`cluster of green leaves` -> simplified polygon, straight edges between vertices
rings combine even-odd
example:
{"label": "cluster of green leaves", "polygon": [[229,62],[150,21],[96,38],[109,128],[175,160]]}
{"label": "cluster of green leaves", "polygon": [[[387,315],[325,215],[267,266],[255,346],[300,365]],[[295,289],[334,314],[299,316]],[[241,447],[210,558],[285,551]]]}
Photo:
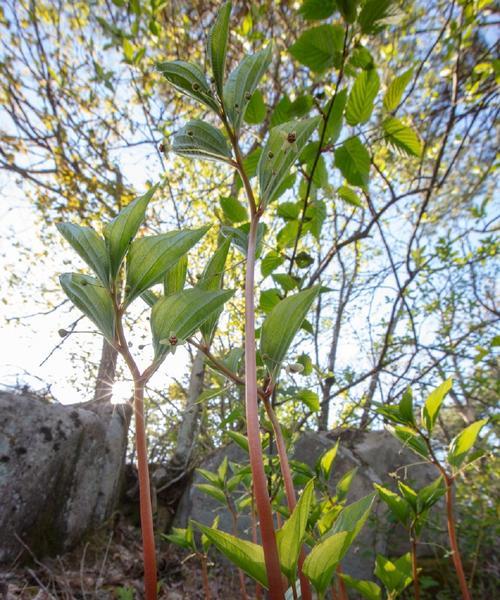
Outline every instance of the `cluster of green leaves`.
{"label": "cluster of green leaves", "polygon": [[[318,459],[314,469],[298,461],[290,461],[295,483],[304,489],[292,514],[283,505],[283,491],[276,457],[267,457],[266,472],[273,489],[274,507],[286,519],[277,533],[277,540],[281,569],[290,584],[295,583],[300,553],[304,543],[310,547],[310,551],[303,564],[303,571],[320,595],[324,594],[331,584],[337,567],[343,559],[368,518],[374,498],[373,494],[346,506],[348,492],[357,469],[352,470],[340,477],[333,494],[330,483],[334,462],[339,446],[338,441],[333,447],[323,453]],[[247,574],[266,588],[267,582],[262,546],[212,527],[193,522],[186,530],[175,530],[168,540],[194,551],[192,536],[193,524],[220,551]],[[198,473],[208,482],[196,484],[199,489],[236,514],[240,514],[251,507],[252,486],[250,466],[229,462],[226,457],[215,472],[198,468]],[[243,434],[231,430],[227,435],[247,452],[249,442]]]}
{"label": "cluster of green leaves", "polygon": [[[452,387],[452,380],[448,379],[436,388],[429,394],[422,407],[419,427],[413,408],[413,395],[410,389],[405,392],[397,406],[382,406],[377,409],[378,413],[391,424],[389,429],[403,444],[413,450],[418,455],[431,462],[435,459],[432,454],[432,448],[430,442],[444,399]],[[489,419],[481,419],[469,425],[453,438],[448,447],[446,458],[446,462],[454,475],[466,466],[479,458],[483,452],[470,453],[482,428],[486,425]]]}
{"label": "cluster of green leaves", "polygon": [[[163,360],[166,355],[201,328],[203,334],[210,339],[223,305],[234,292],[221,289],[223,267],[229,244],[223,243],[210,261],[198,285],[194,288],[184,289],[187,265],[187,253],[208,231],[208,227],[192,230],[173,231],[160,235],[136,237],[140,227],[144,220],[147,207],[156,189],[152,187],[147,193],[128,204],[112,221],[105,225],[102,237],[91,228],[63,222],[58,227],[60,232],[94,273],[96,277],[77,273],[66,273],[60,276],[61,285],[72,302],[93,322],[108,341],[117,348],[124,341],[119,338],[117,321],[134,300],[141,296],[151,307],[151,326],[156,363]],[[151,292],[151,287],[162,283],[164,290],[163,296],[159,297]]]}

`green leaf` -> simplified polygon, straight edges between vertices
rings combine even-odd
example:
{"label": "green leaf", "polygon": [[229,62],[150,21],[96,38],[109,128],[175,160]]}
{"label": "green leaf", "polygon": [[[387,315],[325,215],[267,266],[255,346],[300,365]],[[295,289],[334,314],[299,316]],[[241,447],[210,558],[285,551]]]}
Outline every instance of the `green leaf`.
{"label": "green leaf", "polygon": [[311,28],[303,32],[297,40],[289,49],[292,56],[300,63],[306,66],[314,72],[321,73],[334,66],[339,66],[342,54],[344,37],[344,30],[342,26],[326,24]]}
{"label": "green leaf", "polygon": [[399,76],[395,77],[388,87],[383,100],[383,104],[385,109],[390,112],[394,111],[398,107],[405,89],[413,76],[413,68],[410,68]]}
{"label": "green leaf", "polygon": [[353,126],[367,121],[370,117],[372,113],[374,105],[374,101],[379,89],[380,83],[379,78],[375,69],[363,70],[357,77],[350,92],[346,107],[346,120],[349,125]]}
{"label": "green leaf", "polygon": [[227,504],[227,500],[225,495],[223,491],[219,488],[214,485],[208,484],[195,484],[196,488],[203,492],[225,505]]}
{"label": "green leaf", "polygon": [[357,136],[347,139],[340,147],[335,150],[335,164],[340,170],[347,181],[352,185],[363,188],[367,188],[370,168],[370,155]]}
{"label": "green leaf", "polygon": [[320,291],[320,286],[316,286],[288,297],[278,303],[266,318],[261,328],[260,348],[263,359],[273,380],[276,381],[282,362],[295,336],[313,303]]}
{"label": "green leaf", "polygon": [[246,56],[236,68],[229,76],[223,91],[224,104],[227,114],[236,134],[238,134],[246,108],[261,79],[271,62],[272,56],[272,46],[270,43],[266,48],[253,55]]}
{"label": "green leaf", "polygon": [[58,230],[99,278],[105,287],[109,287],[110,267],[105,241],[90,227],[83,227],[69,223],[61,223],[56,226]]}
{"label": "green leaf", "polygon": [[415,512],[417,512],[417,493],[412,488],[401,481],[398,481],[398,487],[402,495]]}
{"label": "green leaf", "polygon": [[276,252],[272,251],[264,257],[261,261],[261,272],[263,277],[267,277],[269,275],[277,268],[283,264],[284,258]]}
{"label": "green leaf", "polygon": [[245,222],[248,218],[248,214],[247,210],[238,200],[233,197],[222,197],[219,201],[225,216],[230,222],[234,223]]}
{"label": "green leaf", "polygon": [[452,380],[450,377],[429,394],[422,409],[422,421],[429,433],[431,433],[436,421],[443,401],[448,392],[451,390],[452,384]]}
{"label": "green leaf", "polygon": [[489,419],[483,419],[473,423],[467,427],[454,438],[450,444],[448,455],[448,463],[455,469],[459,469],[463,463],[469,450],[473,447],[481,430],[487,423]]}
{"label": "green leaf", "polygon": [[179,155],[190,158],[194,157],[214,161],[223,161],[231,164],[232,160],[230,148],[222,132],[204,121],[196,119],[188,122],[175,134],[172,147],[173,151]]}
{"label": "green leaf", "polygon": [[327,481],[329,480],[334,460],[336,458],[339,446],[340,440],[337,440],[336,444],[328,450],[322,454],[318,461],[316,465],[316,469],[323,477]]}
{"label": "green leaf", "polygon": [[[205,290],[219,290],[222,286],[222,281],[225,270],[225,265],[230,245],[230,239],[225,239],[220,245],[209,261],[198,283],[198,287]],[[210,344],[222,310],[222,306],[220,310],[214,311],[206,321],[201,325],[200,330],[203,336],[205,343]]]}
{"label": "green leaf", "polygon": [[217,474],[202,468],[198,468],[197,467],[196,472],[203,476],[206,480],[213,484],[217,486],[219,485],[219,478]]}
{"label": "green leaf", "polygon": [[343,185],[337,191],[339,197],[343,199],[346,203],[357,208],[361,208],[363,205],[356,192],[351,188],[347,186]]}
{"label": "green leaf", "polygon": [[416,425],[415,418],[413,410],[413,397],[411,388],[407,388],[407,390],[403,394],[398,406],[401,419],[403,423],[411,425]]}
{"label": "green leaf", "polygon": [[172,533],[163,536],[164,538],[177,545],[191,551],[196,551],[196,547],[194,541],[193,532],[191,526],[186,529],[176,528],[172,528]]}
{"label": "green leaf", "polygon": [[305,560],[302,567],[303,573],[309,578],[319,595],[324,594],[330,584],[336,568],[344,556],[344,548],[349,535],[348,531],[344,531],[339,533],[332,535],[315,545]]}
{"label": "green leaf", "polygon": [[253,124],[253,125],[261,123],[266,118],[267,111],[263,96],[261,91],[257,89],[253,94],[249,102],[244,114],[244,121],[249,124]]}
{"label": "green leaf", "polygon": [[405,125],[399,120],[393,117],[389,117],[382,124],[382,125],[387,142],[407,155],[412,155],[417,157],[421,156],[423,149],[422,143],[416,132],[411,128]]}
{"label": "green leaf", "polygon": [[100,283],[97,279],[85,275],[73,273],[65,273],[60,276],[59,280],[63,290],[76,307],[80,309],[98,328],[104,336],[109,342],[113,343],[114,339],[115,323],[115,317],[111,298],[109,292]]}
{"label": "green leaf", "polygon": [[396,519],[406,526],[408,522],[411,512],[411,508],[407,501],[396,493],[383,486],[378,484],[373,484],[379,496],[387,505]]}
{"label": "green leaf", "polygon": [[411,559],[409,553],[394,562],[380,555],[376,555],[376,566],[374,572],[375,574],[392,594],[396,593],[399,594],[412,582],[411,567]]}
{"label": "green leaf", "polygon": [[[245,223],[236,228],[228,226],[223,226],[221,229],[224,236],[229,237],[237,248],[241,251],[244,256],[246,256],[248,247],[248,236],[250,225],[249,223]],[[259,258],[262,247],[262,241],[267,229],[267,225],[263,223],[259,223],[257,233],[257,241],[256,258]]]}
{"label": "green leaf", "polygon": [[155,356],[159,357],[175,349],[175,345],[168,342],[173,335],[181,343],[194,334],[207,319],[211,316],[214,311],[218,311],[227,300],[233,295],[233,291],[221,290],[208,291],[195,287],[158,300],[152,308],[151,323]]}
{"label": "green leaf", "polygon": [[396,8],[394,6],[394,0],[367,0],[362,9],[358,18],[358,23],[360,26],[362,33],[366,34],[379,32],[384,26],[395,22],[395,17],[397,13]]}
{"label": "green leaf", "polygon": [[279,291],[275,288],[270,288],[272,289],[265,290],[261,292],[259,302],[259,306],[264,313],[270,313],[273,308],[281,301],[281,297]]}
{"label": "green leaf", "polygon": [[183,290],[185,284],[187,272],[187,255],[183,255],[177,262],[177,263],[166,272],[164,279],[164,295],[167,296],[177,293]]}
{"label": "green leaf", "polygon": [[354,477],[356,475],[358,468],[356,467],[347,472],[339,481],[336,486],[336,493],[338,501],[341,502],[347,497],[350,488]]}
{"label": "green leaf", "polygon": [[238,432],[229,430],[225,433],[239,446],[247,452],[249,452],[249,445],[248,440],[246,436]]}
{"label": "green leaf", "polygon": [[303,2],[299,12],[305,20],[322,20],[328,18],[334,13],[335,7],[335,0],[303,0]]}
{"label": "green leaf", "polygon": [[393,428],[389,428],[389,431],[405,445],[412,449],[416,453],[425,458],[429,458],[429,452],[427,447],[423,438],[410,427],[402,426],[397,426]]}
{"label": "green leaf", "polygon": [[[329,116],[326,123],[325,142],[328,143],[334,143],[338,138],[342,129],[343,121],[343,115],[347,99],[347,89],[345,88],[337,93],[335,97],[331,99],[324,112]],[[330,104],[334,104],[330,109]]]}
{"label": "green leaf", "polygon": [[312,390],[306,389],[301,389],[297,394],[297,399],[304,403],[308,407],[310,411],[315,412],[320,412],[320,402],[318,394]]}
{"label": "green leaf", "polygon": [[119,213],[114,219],[105,226],[104,230],[104,234],[110,258],[111,268],[111,276],[113,280],[118,272],[129,247],[145,217],[145,211],[158,186],[154,185],[145,194],[132,201],[124,208]]}
{"label": "green leaf", "polygon": [[314,492],[314,480],[311,480],[306,486],[290,517],[276,534],[276,538],[282,572],[284,573],[290,582],[295,580],[299,555],[305,535],[310,510]]}
{"label": "green leaf", "polygon": [[337,0],[337,7],[347,23],[354,23],[356,18],[358,3],[359,5],[359,0]]}
{"label": "green leaf", "polygon": [[288,292],[296,288],[299,282],[292,276],[287,273],[277,273],[272,276],[273,280],[282,288],[284,292]]}
{"label": "green leaf", "polygon": [[180,91],[204,104],[218,113],[220,112],[217,102],[213,96],[210,86],[202,70],[196,65],[179,60],[175,61],[160,63],[157,66],[158,71],[168,80],[171,85]]}
{"label": "green leaf", "polygon": [[444,483],[443,478],[440,476],[433,482],[419,491],[417,495],[417,509],[419,513],[430,508],[447,492]]}
{"label": "green leaf", "polygon": [[344,573],[339,574],[348,587],[359,592],[362,596],[368,600],[382,600],[382,591],[380,587],[374,582],[366,580],[362,580],[356,579]]}
{"label": "green leaf", "polygon": [[259,179],[261,203],[265,207],[271,202],[280,186],[288,174],[290,169],[299,156],[314,131],[319,123],[319,116],[308,119],[288,122],[273,128],[264,147],[258,164],[257,173]]}
{"label": "green leaf", "polygon": [[228,37],[229,23],[231,11],[231,2],[226,2],[219,10],[214,23],[208,34],[208,43],[207,52],[215,82],[215,85],[220,97],[222,97],[227,47]]}
{"label": "green leaf", "polygon": [[227,533],[207,527],[199,523],[195,522],[195,524],[224,555],[232,562],[267,589],[268,584],[263,550],[261,546],[245,540],[240,539]]}
{"label": "green leaf", "polygon": [[361,530],[369,515],[376,494],[372,493],[349,505],[343,509],[334,523],[331,532],[326,533],[326,536],[346,531],[351,533],[347,543],[344,554],[346,553],[351,543]]}
{"label": "green leaf", "polygon": [[128,253],[127,266],[126,301],[127,305],[149,288],[162,280],[166,272],[204,236],[210,227],[205,227],[193,230],[174,231],[159,235],[140,238],[133,242]]}

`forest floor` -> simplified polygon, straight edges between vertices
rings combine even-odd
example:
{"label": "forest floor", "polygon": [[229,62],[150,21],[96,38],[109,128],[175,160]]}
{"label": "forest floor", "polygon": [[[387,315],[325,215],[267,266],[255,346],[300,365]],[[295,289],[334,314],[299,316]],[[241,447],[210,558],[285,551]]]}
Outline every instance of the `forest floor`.
{"label": "forest floor", "polygon": [[[144,596],[142,584],[143,571],[140,531],[130,524],[118,524],[113,531],[105,530],[97,533],[71,552],[58,557],[40,561],[33,557],[29,564],[0,570],[0,600],[142,600]],[[158,567],[160,589],[159,600],[195,600],[204,598],[201,568],[197,558],[165,542],[160,544]],[[219,599],[230,600],[241,597],[238,576],[234,569],[212,564],[210,568],[210,589],[213,600]]]}

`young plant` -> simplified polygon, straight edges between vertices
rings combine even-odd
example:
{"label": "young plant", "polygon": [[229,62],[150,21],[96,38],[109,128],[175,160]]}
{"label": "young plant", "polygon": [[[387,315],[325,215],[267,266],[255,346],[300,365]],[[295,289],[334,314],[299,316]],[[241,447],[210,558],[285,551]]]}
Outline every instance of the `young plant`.
{"label": "young plant", "polygon": [[[72,272],[60,276],[60,284],[72,302],[96,325],[100,332],[124,359],[133,379],[133,402],[135,421],[135,440],[137,456],[140,496],[140,511],[144,561],[145,600],[155,600],[157,596],[156,560],[144,409],[144,392],[146,384],[170,353],[174,353],[177,346],[197,331],[220,310],[223,305],[232,295],[231,291],[198,287],[184,289],[186,253],[206,234],[207,228],[177,231],[152,236],[136,237],[144,218],[147,207],[155,191],[156,186],[127,206],[110,222],[105,225],[102,236],[91,228],[65,223],[58,226],[60,232],[92,270],[96,277]],[[129,306],[140,297],[151,306],[151,326],[154,355],[148,367],[141,371],[130,350],[125,333],[124,319]],[[165,294],[159,297],[151,291],[151,286],[164,282]],[[175,288],[173,288],[173,272],[177,274]]]}
{"label": "young plant", "polygon": [[[439,493],[439,486],[443,484],[446,505],[447,525],[452,558],[463,599],[467,600],[471,599],[464,571],[456,533],[453,505],[453,489],[455,481],[462,471],[480,457],[482,453],[470,453],[481,430],[489,420],[485,419],[474,422],[457,435],[450,443],[446,453],[442,454],[435,451],[433,444],[433,432],[444,400],[452,385],[452,380],[448,379],[430,393],[421,409],[420,424],[417,423],[413,408],[413,397],[411,391],[406,392],[397,406],[383,406],[378,409],[378,413],[391,423],[390,430],[402,443],[428,462],[436,467],[442,477],[442,484],[434,481],[437,490],[430,489],[430,497],[426,500],[432,502],[432,496]],[[416,502],[414,512],[419,512],[418,495],[405,485],[402,489],[406,503]],[[404,505],[399,502],[401,517],[404,517]],[[397,507],[395,501],[392,506]],[[421,495],[420,505],[423,499]]]}

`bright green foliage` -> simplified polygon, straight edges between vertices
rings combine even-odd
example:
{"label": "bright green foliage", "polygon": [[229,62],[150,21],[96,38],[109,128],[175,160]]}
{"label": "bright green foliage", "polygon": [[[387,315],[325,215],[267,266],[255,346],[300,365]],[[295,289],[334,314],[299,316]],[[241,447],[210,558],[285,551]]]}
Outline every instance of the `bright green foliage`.
{"label": "bright green foliage", "polygon": [[263,122],[266,116],[267,111],[263,96],[261,91],[257,89],[253,94],[247,107],[244,114],[244,119],[246,123],[254,125]]}
{"label": "bright green foliage", "polygon": [[261,261],[261,272],[263,277],[267,277],[269,275],[277,268],[283,264],[284,258],[275,252],[271,252],[265,256]]}
{"label": "bright green foliage", "polygon": [[403,423],[410,425],[415,425],[415,419],[413,411],[413,396],[411,388],[407,388],[407,389],[403,394],[398,406],[399,412],[400,417]]}
{"label": "bright green foliage", "polygon": [[264,559],[264,555],[262,547],[249,541],[243,540],[224,532],[211,528],[205,526],[199,523],[194,524],[206,535],[216,548],[224,554],[228,559],[239,567],[246,573],[262,585],[267,588],[267,577]]}
{"label": "bright green foliage", "polygon": [[382,591],[380,587],[374,582],[366,580],[359,580],[352,577],[346,574],[342,573],[341,576],[342,579],[348,587],[354,590],[359,592],[362,596],[368,600],[381,600],[382,596]]}
{"label": "bright green foliage", "polygon": [[383,486],[378,484],[373,484],[380,497],[388,506],[395,517],[404,525],[408,525],[411,507],[408,504],[405,499],[400,496],[396,493]]}
{"label": "bright green foliage", "polygon": [[448,463],[455,469],[459,469],[464,462],[469,451],[474,445],[481,430],[485,426],[489,419],[483,419],[473,423],[467,427],[454,438],[449,446],[448,457]]}
{"label": "bright green foliage", "polygon": [[173,528],[171,533],[163,536],[168,540],[173,543],[188,550],[196,552],[196,547],[194,539],[193,531],[190,523],[188,528],[184,529],[180,528]]}
{"label": "bright green foliage", "polygon": [[338,196],[348,204],[357,208],[362,208],[362,203],[357,194],[353,189],[347,186],[342,186],[337,190]]}
{"label": "bright green foliage", "polygon": [[351,485],[354,477],[356,474],[358,469],[359,468],[355,467],[342,476],[336,486],[336,494],[338,502],[342,502],[346,499]]}
{"label": "bright green foliage", "polygon": [[287,577],[290,582],[295,581],[296,574],[299,555],[305,535],[311,504],[313,500],[314,490],[314,480],[311,480],[304,489],[300,498],[294,510],[281,529],[277,531],[276,537],[281,567],[282,571]]}
{"label": "bright green foliage", "polygon": [[323,594],[330,584],[334,573],[337,566],[345,555],[344,549],[350,536],[348,531],[344,531],[330,536],[314,546],[310,553],[306,558],[303,564],[303,572],[310,580],[318,594]]}
{"label": "bright green foliage", "polygon": [[316,471],[321,474],[325,481],[329,480],[334,461],[337,455],[338,450],[339,446],[339,439],[334,446],[321,455],[316,465]]}
{"label": "bright green foliage", "polygon": [[367,150],[358,137],[356,136],[348,139],[341,146],[335,150],[335,164],[340,170],[347,181],[352,185],[363,188],[367,188],[370,168],[370,156]]}
{"label": "bright green foliage", "polygon": [[452,384],[452,380],[448,379],[429,394],[422,409],[422,422],[425,426],[428,432],[431,433],[434,427],[436,421],[443,401],[448,392],[451,390]]}
{"label": "bright green foliage", "polygon": [[125,208],[123,208],[115,218],[104,227],[104,234],[110,258],[111,272],[111,277],[115,278],[118,273],[126,253],[141,224],[144,220],[145,216],[145,212],[150,201],[157,189],[156,185],[150,188],[146,193],[128,204]]}
{"label": "bright green foliage", "polygon": [[299,12],[305,20],[322,20],[328,18],[334,13],[335,7],[335,0],[303,0],[303,2]]}
{"label": "bright green foliage", "polygon": [[227,500],[225,495],[223,491],[218,487],[214,485],[201,483],[203,484],[196,484],[196,488],[210,496],[221,503],[221,504],[226,505]]}
{"label": "bright green foliage", "polygon": [[297,61],[311,69],[314,72],[321,73],[333,66],[339,66],[342,54],[344,35],[344,30],[341,26],[327,24],[315,27],[307,30],[301,34],[296,42],[291,46],[289,50],[291,54]]}
{"label": "bright green foliage", "polygon": [[[221,289],[223,276],[227,257],[230,245],[230,239],[225,239],[218,248],[208,263],[198,283],[198,287],[205,290],[216,290]],[[213,311],[208,319],[201,325],[200,330],[206,343],[209,344],[215,331],[222,309],[222,305],[219,310]]]}
{"label": "bright green foliage", "polygon": [[216,112],[219,112],[219,107],[213,95],[205,75],[199,66],[185,62],[185,61],[178,60],[176,61],[161,63],[156,66],[158,70],[169,82],[174,87],[185,94],[201,102]]}
{"label": "bright green foliage", "polygon": [[349,125],[353,126],[367,121],[370,117],[373,111],[374,101],[379,90],[380,82],[378,75],[374,68],[369,70],[363,70],[357,77],[353,85],[347,101],[346,110],[346,120]]}
{"label": "bright green foliage", "polygon": [[370,494],[344,508],[335,522],[332,528],[331,532],[327,533],[324,537],[347,530],[350,533],[349,546],[358,534],[369,516],[374,499],[374,494]]}
{"label": "bright green foliage", "polygon": [[228,162],[230,163],[232,159],[230,150],[227,141],[222,132],[206,122],[196,119],[186,123],[182,129],[175,134],[172,148],[175,153],[188,158],[194,157],[209,160]]}
{"label": "bright green foliage", "polygon": [[394,0],[367,0],[364,4],[358,18],[358,22],[363,33],[370,34],[376,33],[381,30],[383,26],[393,21],[397,14]]}
{"label": "bright green foliage", "polygon": [[72,273],[65,273],[59,277],[60,283],[66,294],[76,307],[80,309],[88,318],[92,320],[107,340],[112,343],[114,339],[115,321],[114,310],[109,292],[95,278],[80,274]]}
{"label": "bright green foliage", "polygon": [[231,2],[226,2],[219,11],[212,27],[208,35],[208,41],[207,52],[209,61],[211,65],[217,91],[222,98],[228,36],[229,24],[231,9]]}
{"label": "bright green foliage", "polygon": [[326,129],[324,139],[325,143],[334,143],[338,138],[342,129],[344,109],[347,101],[347,88],[344,88],[337,93],[329,102],[324,113],[328,115],[326,123]]}
{"label": "bright green foliage", "polygon": [[405,426],[397,426],[389,429],[404,445],[409,447],[416,453],[425,458],[429,458],[429,452],[424,440],[413,428]]}
{"label": "bright green foliage", "polygon": [[227,197],[221,197],[219,201],[225,217],[233,223],[237,223],[245,221],[248,219],[248,213],[246,208],[234,197],[229,196]]}
{"label": "bright green foliage", "polygon": [[405,125],[398,119],[392,117],[385,120],[382,124],[387,142],[405,154],[420,157],[423,149],[422,144],[416,132],[410,127]]}
{"label": "bright green foliage", "polygon": [[164,279],[164,295],[167,296],[177,293],[183,290],[185,284],[187,272],[187,256],[185,253],[175,265],[166,272]]}
{"label": "bright green foliage", "polygon": [[235,133],[239,132],[241,124],[246,108],[252,97],[260,81],[270,64],[272,57],[272,46],[270,43],[266,48],[253,55],[246,56],[231,74],[230,74],[224,87],[224,104],[227,115]]}
{"label": "bright green foliage", "polygon": [[288,297],[277,304],[266,318],[262,326],[260,345],[262,357],[273,379],[276,380],[283,360],[294,338],[320,290],[319,285]]}
{"label": "bright green foliage", "polygon": [[378,554],[376,560],[375,574],[382,582],[389,592],[389,598],[394,598],[401,593],[404,589],[410,585],[413,579],[412,574],[411,558],[409,552],[398,559],[393,561]]}
{"label": "bright green foliage", "polygon": [[289,122],[275,127],[271,131],[261,154],[257,170],[260,188],[261,205],[265,206],[273,200],[280,186],[288,174],[291,167],[301,153],[312,134],[319,124],[319,117],[304,120]]}
{"label": "bright green foliage", "polygon": [[76,251],[79,255],[89,266],[99,278],[105,287],[109,287],[110,273],[110,268],[108,254],[105,242],[91,227],[83,227],[69,223],[62,223],[57,225],[58,230]]}
{"label": "bright green foliage", "polygon": [[390,112],[394,111],[398,107],[405,89],[413,76],[413,69],[410,68],[392,81],[389,86],[384,97],[383,104],[385,109]]}
{"label": "bright green foliage", "polygon": [[158,357],[175,350],[176,345],[185,341],[197,331],[203,323],[233,295],[233,291],[221,290],[209,291],[198,288],[191,288],[158,300],[153,307],[151,315],[151,325],[155,355]]}
{"label": "bright green foliage", "polygon": [[304,389],[299,391],[297,395],[297,399],[304,403],[312,412],[319,412],[320,408],[320,402],[318,394],[312,390]]}
{"label": "bright green foliage", "polygon": [[176,264],[179,259],[205,235],[209,228],[204,226],[202,229],[175,231],[153,236],[149,236],[137,239],[131,244],[127,259],[126,302],[128,305],[143,292],[163,279],[166,272]]}
{"label": "bright green foliage", "polygon": [[418,491],[417,496],[416,510],[419,514],[429,509],[445,494],[446,490],[443,479],[440,475],[435,481]]}
{"label": "bright green foliage", "polygon": [[351,24],[355,21],[357,13],[357,9],[359,4],[359,0],[337,0],[337,6],[340,12],[344,18],[346,22]]}

